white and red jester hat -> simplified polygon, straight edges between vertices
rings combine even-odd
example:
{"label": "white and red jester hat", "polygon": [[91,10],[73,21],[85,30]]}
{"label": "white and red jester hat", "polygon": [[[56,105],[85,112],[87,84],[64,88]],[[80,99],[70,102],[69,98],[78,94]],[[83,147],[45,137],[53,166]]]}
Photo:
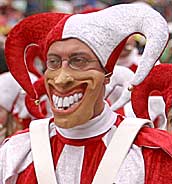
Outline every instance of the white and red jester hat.
{"label": "white and red jester hat", "polygon": [[163,51],[167,43],[169,35],[167,22],[165,20],[156,10],[146,6],[145,7],[135,4],[120,4],[95,12],[83,14],[48,13],[36,14],[26,18],[20,22],[12,29],[8,35],[5,46],[5,52],[7,64],[10,71],[15,78],[32,99],[38,99],[39,97],[32,83],[28,74],[27,62],[24,57],[25,50],[31,45],[37,45],[44,54],[45,61],[46,59],[46,54],[49,47],[55,41],[66,39],[75,38],[80,40],[89,46],[99,59],[102,65],[108,72],[112,72],[120,53],[128,38],[130,35],[137,33],[144,35],[147,41],[145,47],[142,57],[140,59],[138,67],[133,79],[130,84],[131,86],[135,86],[142,82],[154,65],[154,64],[158,59]]}
{"label": "white and red jester hat", "polygon": [[[164,107],[156,106],[157,102],[156,100],[154,106],[154,110],[155,109],[157,108],[156,112],[160,111],[163,113],[164,108],[165,108],[165,114],[167,118],[169,110],[172,108],[172,65],[170,64],[161,64],[155,66],[148,75],[143,82],[134,88],[131,94],[131,99],[132,107],[134,112],[137,117],[142,118],[150,119],[149,109],[148,106],[149,101],[149,96],[151,96],[156,90],[156,94],[160,93],[158,95],[162,96],[165,103],[165,107]],[[161,126],[157,124],[155,127]]]}
{"label": "white and red jester hat", "polygon": [[110,102],[111,108],[114,112],[115,111],[123,106],[128,102],[130,101],[131,97],[131,91],[128,90],[128,86],[130,82],[133,78],[134,76],[134,72],[128,68],[123,66],[117,65],[116,65],[113,71],[113,73],[110,79],[110,83],[106,85],[105,98],[106,99]]}
{"label": "white and red jester hat", "polygon": [[43,75],[43,71],[39,71],[42,69],[40,68],[38,68],[38,65],[37,67],[35,62],[37,58],[38,59],[39,59],[41,66],[42,64],[42,68],[44,67],[45,63],[44,64],[44,59],[41,51],[38,46],[34,45],[30,45],[25,51],[25,53],[24,58],[27,65],[28,71],[32,73],[38,77],[39,78]]}
{"label": "white and red jester hat", "polygon": [[47,107],[50,107],[50,105],[48,101],[48,98],[44,82],[44,76],[40,77],[36,82],[35,81],[33,85],[35,90],[37,91],[37,94],[39,97],[40,100],[42,98],[41,102],[37,102],[40,103],[38,107],[38,105],[35,105],[35,99],[29,98],[31,97],[27,94],[26,93],[25,100],[25,104],[27,108],[27,109],[32,116],[37,119],[44,118],[48,117],[51,113],[49,112],[50,110],[51,109]]}

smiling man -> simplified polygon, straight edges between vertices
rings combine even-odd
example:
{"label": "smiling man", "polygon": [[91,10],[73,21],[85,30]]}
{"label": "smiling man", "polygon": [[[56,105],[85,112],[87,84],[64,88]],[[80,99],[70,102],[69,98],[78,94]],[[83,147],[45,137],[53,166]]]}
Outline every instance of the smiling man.
{"label": "smiling man", "polygon": [[[126,41],[130,35],[138,32],[144,35],[147,39],[147,43],[138,68],[129,88],[131,89],[143,81],[161,54],[168,40],[168,34],[167,23],[158,12],[146,6],[124,4],[111,7],[94,13],[84,14],[69,15],[57,13],[45,13],[31,16],[25,19],[15,26],[9,34],[6,43],[6,55],[8,66],[10,71],[23,88],[30,96],[32,101],[38,102],[39,94],[31,83],[24,60],[24,52],[29,45],[36,46],[40,48],[46,59],[47,68],[44,75],[46,90],[50,101],[53,117],[48,119],[40,119],[32,122],[29,130],[20,133],[12,137],[1,145],[0,152],[0,183],[16,184],[56,184],[92,184],[116,183],[119,184],[144,184],[157,184],[172,183],[172,136],[166,132],[151,128],[151,121],[138,119],[131,120],[129,124],[126,118],[120,116],[112,111],[104,100],[105,86],[108,82],[116,61]],[[34,109],[39,114],[39,107]],[[137,130],[134,137],[132,133],[135,132],[135,126]],[[120,133],[121,127],[124,127],[122,133]],[[145,124],[149,125],[141,128]],[[126,149],[125,144],[129,145]]]}
{"label": "smiling man", "polygon": [[[47,56],[47,65],[48,69],[45,73],[45,78],[47,91],[52,103],[52,109],[54,116],[55,120],[55,124],[62,128],[72,128],[78,125],[82,125],[89,120],[101,114],[104,108],[104,100],[103,102],[105,86],[108,80],[105,76],[105,72],[99,62],[96,56],[87,45],[80,41],[76,39],[68,39],[64,41],[59,41],[52,44],[49,49]],[[84,114],[84,116],[81,115]]]}

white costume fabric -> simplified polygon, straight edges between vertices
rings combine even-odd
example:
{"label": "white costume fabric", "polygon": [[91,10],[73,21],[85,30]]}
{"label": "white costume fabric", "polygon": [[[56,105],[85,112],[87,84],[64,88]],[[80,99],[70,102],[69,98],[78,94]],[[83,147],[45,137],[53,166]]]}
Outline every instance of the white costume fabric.
{"label": "white costume fabric", "polygon": [[[96,147],[94,144],[99,144],[95,142],[95,136],[105,133],[101,139],[101,143],[106,147],[109,143],[113,134],[114,134],[116,130],[116,126],[114,126],[117,116],[114,112],[110,110],[106,103],[104,110],[101,115],[83,125],[68,130],[62,129],[57,128],[52,122],[50,125],[50,136],[52,140],[56,136],[60,133],[63,139],[69,139],[74,141],[81,140],[85,140],[89,139],[91,145],[87,144],[80,145],[72,144],[71,141],[69,145],[65,143],[63,148],[61,151],[56,168],[56,172],[57,180],[58,184],[79,184],[82,178],[82,172],[84,165],[84,160],[91,156],[91,161],[89,167],[95,167],[96,162],[96,154],[88,156],[88,147],[93,144],[95,149],[94,152],[96,152]],[[32,162],[32,155],[30,145],[29,133],[27,131],[26,133],[22,133],[12,137],[12,138],[2,145],[0,149],[0,184],[15,184],[18,178],[18,174],[27,168]],[[119,184],[144,184],[144,162],[142,154],[141,149],[135,145],[133,145],[130,150],[120,169],[120,170],[114,182],[114,183]],[[40,121],[49,121],[49,119],[39,120]],[[112,170],[113,173],[113,167]]]}

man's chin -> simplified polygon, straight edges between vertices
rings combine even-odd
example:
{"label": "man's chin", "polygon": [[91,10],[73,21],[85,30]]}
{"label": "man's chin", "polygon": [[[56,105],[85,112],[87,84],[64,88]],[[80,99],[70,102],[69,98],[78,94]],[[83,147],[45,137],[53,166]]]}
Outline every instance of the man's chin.
{"label": "man's chin", "polygon": [[71,117],[69,121],[69,119],[58,119],[60,118],[56,119],[55,118],[54,122],[56,125],[57,126],[60,128],[67,129],[73,128],[81,125],[87,122],[88,120],[81,121],[72,119]]}

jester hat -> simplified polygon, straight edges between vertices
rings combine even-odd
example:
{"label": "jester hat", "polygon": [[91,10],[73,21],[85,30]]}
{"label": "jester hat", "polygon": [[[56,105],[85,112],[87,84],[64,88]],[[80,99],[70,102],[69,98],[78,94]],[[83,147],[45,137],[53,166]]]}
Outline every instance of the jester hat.
{"label": "jester hat", "polygon": [[165,103],[165,113],[167,118],[170,110],[172,107],[172,65],[170,64],[158,64],[160,65],[156,65],[148,75],[143,82],[134,88],[131,95],[131,101],[134,113],[135,113],[137,117],[141,118],[145,118],[150,119],[149,113],[148,110],[148,102],[149,96],[150,96],[155,92],[161,96],[162,96]]}
{"label": "jester hat", "polygon": [[165,47],[168,40],[169,33],[168,32],[168,26],[165,20],[158,12],[151,8],[146,6],[134,4],[120,4],[99,11],[86,14],[72,14],[72,15],[61,13],[46,13],[36,14],[26,18],[17,24],[9,33],[6,41],[5,50],[6,60],[10,71],[14,77],[28,94],[34,99],[38,99],[38,95],[30,80],[28,73],[27,62],[25,61],[24,54],[28,45],[37,45],[44,54],[45,59],[46,58],[46,54],[51,44],[56,41],[71,38],[75,38],[80,40],[89,46],[99,59],[102,65],[108,72],[112,72],[117,59],[128,37],[133,34],[139,33],[145,36],[147,41],[145,47],[142,57],[140,59],[138,68],[133,79],[130,84],[135,86],[142,82],[150,71],[154,64],[160,56]]}

